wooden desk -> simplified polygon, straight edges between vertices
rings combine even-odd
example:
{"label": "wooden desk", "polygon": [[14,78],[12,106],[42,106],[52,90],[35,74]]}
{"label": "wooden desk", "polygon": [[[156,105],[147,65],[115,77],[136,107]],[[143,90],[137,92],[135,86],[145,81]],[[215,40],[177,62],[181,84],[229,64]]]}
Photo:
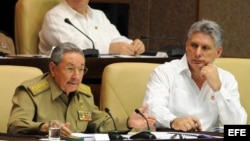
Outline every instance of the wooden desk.
{"label": "wooden desk", "polygon": [[[176,58],[86,58],[86,66],[89,70],[82,80],[83,83],[88,85],[91,87],[95,102],[96,105],[99,106],[100,89],[102,76],[102,73],[105,67],[110,64],[118,62],[140,62],[159,63],[163,63],[169,61],[173,59],[178,59]],[[48,68],[49,58],[29,57],[6,57],[4,58],[0,58],[0,65],[15,65],[28,66],[32,66],[40,68],[43,72],[48,72],[49,70]]]}
{"label": "wooden desk", "polygon": [[[0,133],[0,140],[16,141],[39,141],[40,138],[47,138],[44,136],[34,135],[30,135],[24,136],[26,135],[18,136],[11,136],[4,133]],[[222,141],[225,139],[221,138],[199,138],[197,139],[183,139],[182,140],[195,141]],[[173,141],[180,140],[182,139],[168,139],[167,140],[161,139],[155,139],[155,141]],[[212,133],[211,135],[222,136],[222,137],[224,136],[218,133]],[[139,140],[142,141],[150,141],[148,140]],[[208,134],[207,132],[206,134]],[[132,139],[131,141],[133,141]]]}

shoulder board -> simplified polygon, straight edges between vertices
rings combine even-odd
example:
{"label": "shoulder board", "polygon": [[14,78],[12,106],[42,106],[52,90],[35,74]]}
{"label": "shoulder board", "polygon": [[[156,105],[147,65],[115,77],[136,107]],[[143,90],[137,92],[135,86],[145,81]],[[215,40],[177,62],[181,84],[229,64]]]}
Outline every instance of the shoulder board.
{"label": "shoulder board", "polygon": [[91,88],[89,86],[82,84],[78,87],[78,89],[77,90],[82,93],[88,95],[86,96],[91,96],[92,95]]}
{"label": "shoulder board", "polygon": [[39,82],[32,85],[28,86],[28,88],[34,96],[35,95],[36,95],[48,89],[49,89],[49,84],[47,80],[45,78],[44,80],[40,81]]}

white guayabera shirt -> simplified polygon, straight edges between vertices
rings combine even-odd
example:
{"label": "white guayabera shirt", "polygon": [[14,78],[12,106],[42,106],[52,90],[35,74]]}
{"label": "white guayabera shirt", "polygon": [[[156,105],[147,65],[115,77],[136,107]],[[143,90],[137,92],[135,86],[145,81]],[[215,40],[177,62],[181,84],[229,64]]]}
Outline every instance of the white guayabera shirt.
{"label": "white guayabera shirt", "polygon": [[177,117],[181,117],[190,115],[195,116],[200,119],[202,130],[206,131],[210,131],[211,129],[220,125],[229,124],[246,124],[247,116],[244,108],[242,107],[239,99],[238,84],[233,75],[227,71],[219,68],[218,69],[219,76],[222,83],[221,90],[214,92],[211,88],[206,81],[200,90],[191,77],[191,73],[188,67],[186,56],[185,54],[180,60],[174,60],[170,62],[166,62],[155,69],[152,73],[149,81],[147,87],[145,98],[143,104],[148,103],[149,107],[148,112],[153,115],[156,116],[157,120],[156,127],[170,127],[170,121]]}
{"label": "white guayabera shirt", "polygon": [[[93,40],[96,49],[98,49],[100,54],[108,54],[109,50],[109,44],[113,42],[117,42],[121,41],[129,44],[133,42],[132,40],[120,35],[119,31],[117,29],[114,25],[110,23],[105,14],[100,10],[93,9],[88,6],[88,11],[87,18],[77,12],[69,6],[66,2],[62,2],[62,3],[58,5],[46,13],[43,23],[41,31],[39,33],[39,52],[42,54],[49,55],[51,48],[63,42],[70,42],[77,45],[79,48],[83,49],[92,48],[93,46],[91,41],[87,38],[80,32],[81,31],[88,36]],[[72,26],[64,22],[65,18],[69,19],[75,27],[77,27],[80,31],[76,29]]]}

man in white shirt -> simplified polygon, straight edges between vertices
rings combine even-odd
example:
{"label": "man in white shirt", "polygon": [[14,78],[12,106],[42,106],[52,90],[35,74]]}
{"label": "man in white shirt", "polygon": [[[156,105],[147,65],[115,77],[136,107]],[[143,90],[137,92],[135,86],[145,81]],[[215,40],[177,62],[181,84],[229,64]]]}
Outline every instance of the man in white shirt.
{"label": "man in white shirt", "polygon": [[[102,11],[92,8],[88,6],[89,0],[66,0],[47,12],[43,22],[42,28],[39,34],[39,53],[42,54],[49,55],[50,52],[53,46],[55,46],[63,42],[70,42],[75,44],[81,48],[82,50],[86,49],[93,48],[92,40],[93,40],[95,48],[98,49],[100,54],[112,54],[135,55],[141,54],[145,51],[145,47],[142,41],[138,39],[132,40],[124,36],[122,36],[114,25],[110,23],[106,16]],[[80,31],[77,30],[72,26],[64,22],[67,17]],[[91,39],[89,39],[83,35],[81,31],[85,34]]]}
{"label": "man in white shirt", "polygon": [[145,98],[143,103],[149,104],[148,112],[156,117],[156,127],[164,127],[171,128],[175,130],[190,131],[210,131],[215,127],[226,124],[246,124],[247,116],[245,110],[242,106],[239,99],[238,83],[231,73],[216,66],[213,63],[216,58],[220,57],[222,53],[223,31],[217,23],[207,20],[202,20],[193,24],[189,30],[185,48],[186,54],[179,60],[174,60],[163,64],[156,68],[152,73],[149,81],[147,87]]}

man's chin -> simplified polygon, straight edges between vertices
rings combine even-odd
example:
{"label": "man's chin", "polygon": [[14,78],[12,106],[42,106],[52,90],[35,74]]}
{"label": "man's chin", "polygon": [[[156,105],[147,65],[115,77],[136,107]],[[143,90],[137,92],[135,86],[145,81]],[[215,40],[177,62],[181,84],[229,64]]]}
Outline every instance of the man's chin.
{"label": "man's chin", "polygon": [[70,85],[72,86],[68,87],[68,90],[71,92],[76,91],[78,87],[78,85]]}
{"label": "man's chin", "polygon": [[201,70],[204,66],[204,64],[192,64],[192,68],[195,70]]}

